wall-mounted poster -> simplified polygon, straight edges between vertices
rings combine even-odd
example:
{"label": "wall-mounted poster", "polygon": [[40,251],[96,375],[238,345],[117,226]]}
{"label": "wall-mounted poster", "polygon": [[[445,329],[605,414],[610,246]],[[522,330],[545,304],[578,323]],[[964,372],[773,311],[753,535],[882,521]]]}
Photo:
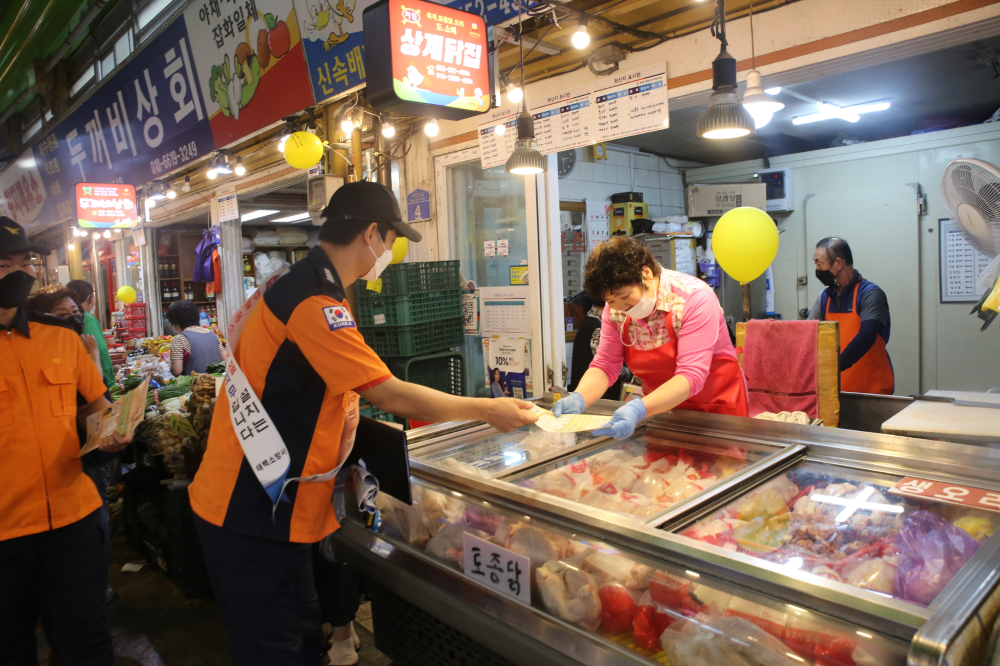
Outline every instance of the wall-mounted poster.
{"label": "wall-mounted poster", "polygon": [[530,364],[530,355],[529,340],[521,339],[483,338],[487,385],[493,398],[508,397],[523,399],[529,394],[530,388],[527,377]]}
{"label": "wall-mounted poster", "polygon": [[216,145],[224,146],[289,115],[296,113],[313,104],[313,97],[297,19],[291,0],[213,0],[209,2],[195,2],[186,9],[183,16],[189,34],[202,95]]}
{"label": "wall-mounted poster", "polygon": [[131,185],[94,183],[78,183],[75,189],[76,197],[77,225],[81,228],[97,228],[101,229],[114,228],[134,228],[138,223],[138,211],[135,187]]}

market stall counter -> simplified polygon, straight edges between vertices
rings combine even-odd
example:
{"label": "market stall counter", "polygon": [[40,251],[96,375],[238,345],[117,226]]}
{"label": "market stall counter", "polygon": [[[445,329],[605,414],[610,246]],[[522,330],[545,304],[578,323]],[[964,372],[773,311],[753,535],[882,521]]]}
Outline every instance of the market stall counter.
{"label": "market stall counter", "polygon": [[[634,436],[621,442],[582,434],[546,434],[529,426],[505,435],[474,423],[457,430],[438,425],[433,436],[418,431],[410,450],[414,505],[380,495],[381,529],[375,534],[350,512],[334,541],[340,554],[374,580],[373,609],[380,650],[411,663],[415,651],[433,655],[434,663],[648,664],[741,666],[747,664],[811,664],[815,666],[982,664],[1000,606],[996,501],[1000,501],[1000,454],[979,447],[679,411],[647,420]],[[454,650],[444,653],[430,644],[445,637]]]}

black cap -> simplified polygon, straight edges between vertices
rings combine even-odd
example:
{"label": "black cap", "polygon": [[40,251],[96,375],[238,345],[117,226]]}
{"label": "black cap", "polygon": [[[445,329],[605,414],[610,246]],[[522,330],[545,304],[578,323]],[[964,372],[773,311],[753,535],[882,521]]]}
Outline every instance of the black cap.
{"label": "black cap", "polygon": [[324,221],[324,226],[348,220],[389,223],[401,235],[412,241],[419,241],[423,238],[418,231],[407,223],[403,222],[398,203],[391,189],[381,184],[367,181],[358,181],[342,185],[331,197],[327,207],[320,213]]}
{"label": "black cap", "polygon": [[23,228],[11,219],[5,216],[0,216],[0,254],[12,254],[24,252],[32,252],[46,256],[51,254],[51,250],[39,245],[33,244],[29,241]]}

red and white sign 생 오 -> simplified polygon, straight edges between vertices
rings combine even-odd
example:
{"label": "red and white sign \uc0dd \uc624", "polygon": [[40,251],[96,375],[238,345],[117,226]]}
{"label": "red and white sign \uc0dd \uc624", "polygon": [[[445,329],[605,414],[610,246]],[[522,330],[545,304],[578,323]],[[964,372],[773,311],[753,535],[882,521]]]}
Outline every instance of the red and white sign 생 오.
{"label": "red and white sign \uc0dd \uc624", "polygon": [[391,42],[393,46],[392,59],[392,74],[395,93],[402,100],[480,112],[487,110],[490,105],[490,87],[486,27],[482,18],[477,15],[422,0],[389,0]]}
{"label": "red and white sign \uc0dd \uc624", "polygon": [[992,491],[948,483],[910,477],[906,477],[890,488],[888,492],[892,494],[914,497],[988,510],[1000,513],[1000,492]]}
{"label": "red and white sign \uc0dd \uc624", "polygon": [[134,228],[138,222],[138,212],[135,187],[131,185],[120,184],[79,183],[75,189],[78,224],[80,228]]}

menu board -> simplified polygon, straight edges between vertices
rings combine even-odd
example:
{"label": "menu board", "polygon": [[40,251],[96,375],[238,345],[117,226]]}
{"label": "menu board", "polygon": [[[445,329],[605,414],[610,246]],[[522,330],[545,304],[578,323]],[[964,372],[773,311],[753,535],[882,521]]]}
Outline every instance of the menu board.
{"label": "menu board", "polygon": [[[518,108],[496,109],[480,117],[478,125],[481,163],[484,169],[505,164],[507,160],[513,151],[516,138],[516,119],[519,112]],[[503,125],[505,129],[503,135],[497,135],[496,130],[498,125]]]}
{"label": "menu board", "polygon": [[939,219],[940,227],[940,302],[977,302],[986,290],[976,286],[976,281],[989,264],[991,260],[970,245],[950,218]]}
{"label": "menu board", "polygon": [[593,142],[604,142],[615,138],[648,132],[664,128],[668,115],[666,70],[665,63],[651,66],[609,78],[596,84],[593,94],[596,118],[596,131]]}
{"label": "menu board", "polygon": [[[668,108],[666,74],[666,64],[662,63],[614,76],[595,84],[582,86],[529,102],[539,151],[543,154],[555,153],[613,139],[662,129],[668,125]],[[512,109],[499,109],[483,116],[479,122],[480,153],[483,169],[504,164],[511,153],[516,139],[516,117],[520,109],[516,107]],[[495,127],[504,122],[507,131],[501,136],[496,136]]]}
{"label": "menu board", "polygon": [[533,115],[535,134],[539,149],[544,155],[591,144],[594,121],[591,96],[593,86],[587,85],[529,102],[529,109]]}

